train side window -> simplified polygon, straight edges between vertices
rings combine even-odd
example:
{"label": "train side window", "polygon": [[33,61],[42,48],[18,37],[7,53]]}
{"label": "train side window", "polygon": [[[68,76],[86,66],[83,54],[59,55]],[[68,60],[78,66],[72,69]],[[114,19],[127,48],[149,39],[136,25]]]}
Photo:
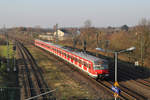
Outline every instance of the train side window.
{"label": "train side window", "polygon": [[85,63],[85,67],[88,67],[86,61]]}
{"label": "train side window", "polygon": [[82,66],[82,60],[79,60],[79,61]]}
{"label": "train side window", "polygon": [[80,59],[77,59],[79,64],[81,64],[80,61]]}
{"label": "train side window", "polygon": [[79,58],[79,62],[82,66],[82,62]]}
{"label": "train side window", "polygon": [[75,60],[74,56],[72,56],[72,60]]}
{"label": "train side window", "polygon": [[77,62],[77,58],[75,56],[75,62]]}
{"label": "train side window", "polygon": [[72,56],[70,54],[70,58],[72,61]]}
{"label": "train side window", "polygon": [[68,53],[68,58],[70,58],[70,55]]}
{"label": "train side window", "polygon": [[76,58],[76,62],[78,62],[78,58]]}
{"label": "train side window", "polygon": [[88,65],[85,61],[84,63],[84,66],[87,67],[88,67]]}
{"label": "train side window", "polygon": [[88,63],[86,61],[86,64],[85,64],[88,69]]}
{"label": "train side window", "polygon": [[74,61],[76,61],[76,59],[77,58],[73,57]]}
{"label": "train side window", "polygon": [[65,58],[66,57],[66,53],[64,53]]}
{"label": "train side window", "polygon": [[84,65],[84,63],[81,59],[81,64]]}
{"label": "train side window", "polygon": [[82,63],[85,67],[85,62],[83,61],[82,62]]}
{"label": "train side window", "polygon": [[67,58],[69,58],[69,54],[67,54]]}

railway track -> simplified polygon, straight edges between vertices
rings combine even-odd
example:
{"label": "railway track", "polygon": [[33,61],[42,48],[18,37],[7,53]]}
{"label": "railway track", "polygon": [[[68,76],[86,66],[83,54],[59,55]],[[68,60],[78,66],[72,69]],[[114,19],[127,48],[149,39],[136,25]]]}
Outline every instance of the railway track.
{"label": "railway track", "polygon": [[[118,78],[120,82],[119,81],[120,87],[120,88],[124,88],[122,90],[125,88],[126,89],[132,91],[132,94],[130,91],[130,94],[141,100],[144,99],[142,100],[146,100],[149,98],[144,94],[145,92],[143,94],[142,90],[137,91],[133,91],[135,87],[133,85],[132,90],[128,88],[127,89],[128,85],[127,87],[125,82],[124,84],[124,80],[128,80],[132,83],[137,85],[143,88],[143,90],[150,90],[150,83],[149,82],[144,80],[145,79],[136,79],[138,78],[133,75],[129,73],[123,72],[119,67],[118,69],[118,75],[119,77]],[[114,73],[114,69],[110,70],[112,72],[110,73]]]}
{"label": "railway track", "polygon": [[[19,52],[19,54],[22,58],[23,64],[25,64],[21,66],[21,71],[23,79],[23,83],[24,87],[25,96],[24,96],[26,99],[31,97],[36,96],[42,93],[44,93],[48,91],[49,91],[49,89],[45,82],[37,65],[34,60],[34,59],[27,49],[23,46],[24,45],[18,42],[17,43],[17,48]],[[50,100],[50,96],[51,94],[49,95],[44,95],[37,98],[39,99],[33,99],[36,100]]]}
{"label": "railway track", "polygon": [[[146,73],[142,72],[142,73],[138,70],[135,69],[133,74],[133,70],[128,70],[124,67],[129,65],[123,63],[123,64],[119,62],[119,64],[118,65],[123,67],[120,68],[119,66],[118,70],[120,70],[120,72],[129,77],[131,78],[129,79],[138,79],[135,81],[139,81],[138,82],[147,86],[150,87],[150,80],[146,79],[146,78],[150,77],[145,75],[147,74],[150,74],[150,73]],[[132,68],[132,67],[131,66],[131,68]],[[122,70],[124,71],[121,71]]]}

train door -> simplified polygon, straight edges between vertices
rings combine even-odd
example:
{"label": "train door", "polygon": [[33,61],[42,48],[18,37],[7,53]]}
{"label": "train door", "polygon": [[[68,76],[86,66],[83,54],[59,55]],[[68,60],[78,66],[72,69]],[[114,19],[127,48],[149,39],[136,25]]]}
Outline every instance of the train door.
{"label": "train door", "polygon": [[83,62],[80,58],[79,62],[80,60],[80,66],[82,69],[83,65]]}
{"label": "train door", "polygon": [[73,55],[71,55],[71,61],[73,64],[74,59]]}
{"label": "train door", "polygon": [[65,51],[65,59],[67,59],[67,53]]}
{"label": "train door", "polygon": [[67,59],[69,62],[69,52],[67,55]]}
{"label": "train door", "polygon": [[62,56],[64,59],[64,51],[62,51]]}
{"label": "train door", "polygon": [[86,72],[87,71],[87,67],[88,65],[86,61],[84,61],[83,64],[83,68]]}
{"label": "train door", "polygon": [[91,73],[91,64],[92,63],[88,62],[88,72]]}
{"label": "train door", "polygon": [[75,57],[74,60],[74,64],[77,65],[77,57]]}
{"label": "train door", "polygon": [[59,48],[59,55],[61,58],[61,50]]}

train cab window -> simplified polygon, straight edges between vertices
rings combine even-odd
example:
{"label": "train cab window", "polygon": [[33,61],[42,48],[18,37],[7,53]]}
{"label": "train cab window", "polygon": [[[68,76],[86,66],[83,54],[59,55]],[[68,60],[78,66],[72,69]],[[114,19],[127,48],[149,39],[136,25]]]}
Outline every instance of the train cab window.
{"label": "train cab window", "polygon": [[99,70],[108,69],[108,62],[104,61],[98,61],[94,62],[94,69],[96,70],[101,69]]}

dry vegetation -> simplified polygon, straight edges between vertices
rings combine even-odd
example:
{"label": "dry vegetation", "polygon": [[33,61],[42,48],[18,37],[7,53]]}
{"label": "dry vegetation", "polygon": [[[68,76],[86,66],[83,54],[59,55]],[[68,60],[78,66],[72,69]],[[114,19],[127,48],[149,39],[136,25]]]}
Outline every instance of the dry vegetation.
{"label": "dry vegetation", "polygon": [[[85,26],[85,27],[80,29],[81,31],[81,32],[80,36],[77,36],[76,38],[78,42],[76,46],[76,47],[81,48],[83,48],[83,41],[86,41],[87,50],[91,51],[95,51],[95,48],[98,47],[105,49],[114,50],[120,50],[128,48],[132,46],[135,46],[136,48],[137,49],[133,52],[126,54],[120,54],[119,58],[128,62],[134,63],[135,61],[139,61],[139,63],[141,66],[150,67],[150,62],[149,64],[150,56],[150,21],[145,19],[142,19],[137,26],[133,27],[131,27],[127,30],[123,30],[122,28],[119,30],[113,29],[106,28],[108,29],[98,29],[90,26],[90,24],[86,25]],[[65,41],[60,41],[59,43],[64,45],[65,44],[72,46],[73,42],[70,38],[70,41],[69,39]]]}
{"label": "dry vegetation", "polygon": [[[115,50],[119,50],[128,48],[132,46],[135,46],[136,48],[137,49],[133,52],[129,54],[121,54],[120,53],[119,58],[128,62],[134,63],[135,61],[139,61],[140,66],[144,66],[149,67],[150,65],[150,61],[149,63],[150,57],[150,21],[146,19],[142,19],[139,23],[139,24],[133,27],[129,27],[126,25],[121,26],[123,27],[110,27],[110,26],[107,28],[98,28],[92,27],[92,24],[90,20],[85,21],[84,25],[85,26],[78,29],[80,31],[80,35],[76,35],[76,32],[77,28],[66,28],[70,34],[72,34],[73,37],[67,40],[57,42],[63,45],[75,46],[82,49],[84,45],[83,46],[84,40],[86,43],[86,48],[87,50],[96,52],[95,49],[96,47],[100,47],[106,49]],[[39,27],[33,28],[27,28],[21,27],[17,28],[12,28],[7,31],[14,35],[15,34],[18,36],[16,37],[23,38],[21,37],[22,35],[25,40],[31,40],[34,38],[38,38],[38,34],[50,31],[50,29],[43,29]],[[111,55],[112,57],[112,53],[107,55]],[[77,42],[72,42],[75,41]]]}

